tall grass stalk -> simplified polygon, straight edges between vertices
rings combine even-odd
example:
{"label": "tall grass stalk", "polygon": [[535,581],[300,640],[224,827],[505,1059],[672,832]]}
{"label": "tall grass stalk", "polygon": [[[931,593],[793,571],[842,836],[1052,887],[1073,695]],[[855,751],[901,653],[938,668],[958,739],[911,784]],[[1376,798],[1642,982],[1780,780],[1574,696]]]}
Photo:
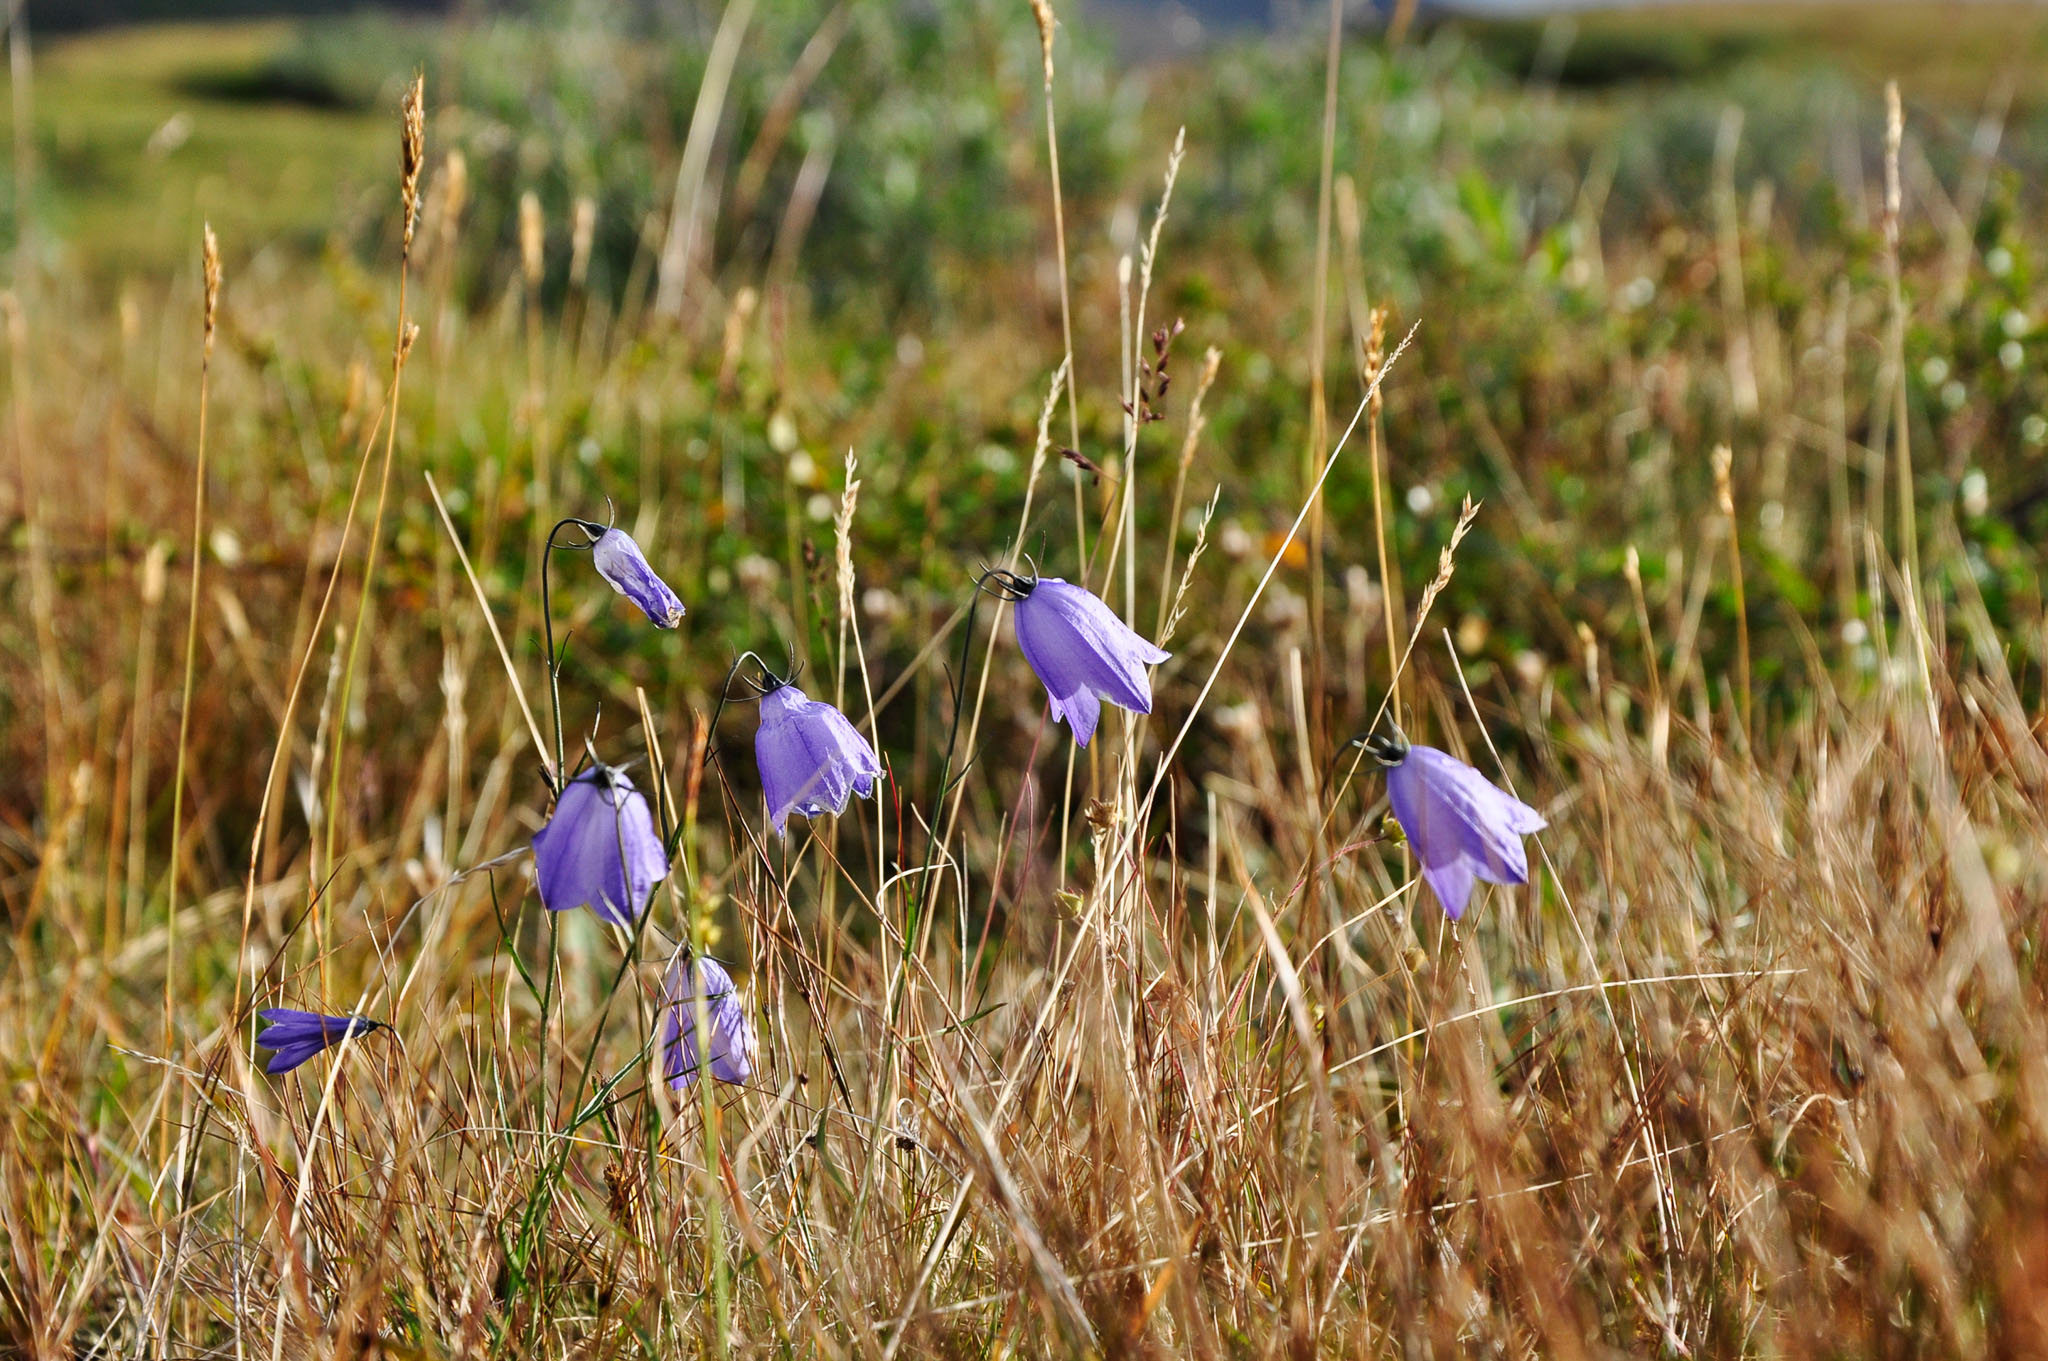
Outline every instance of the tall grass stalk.
{"label": "tall grass stalk", "polygon": [[203,322],[197,442],[195,456],[190,568],[188,579],[188,611],[178,733],[174,771],[171,849],[166,887],[166,919],[163,1041],[167,1052],[173,1048],[177,967],[178,890],[190,725],[197,665],[198,631],[205,538],[206,487],[208,474],[206,437],[212,357],[221,284],[221,266],[217,241],[209,224],[202,231]]}
{"label": "tall grass stalk", "polygon": [[[1325,62],[1316,227],[1315,261],[1311,278],[1310,376],[1308,437],[1301,466],[1304,489],[1316,482],[1316,472],[1328,443],[1328,413],[1326,383],[1328,294],[1337,130],[1337,113],[1345,6],[1342,0],[1331,0]],[[1324,588],[1323,578],[1324,510],[1319,496],[1308,494],[1311,513],[1306,536],[1310,632],[1313,649],[1313,681],[1319,704],[1323,686]],[[1321,733],[1319,716],[1313,721],[1312,732]]]}
{"label": "tall grass stalk", "polygon": [[[407,316],[407,293],[413,245],[420,209],[420,177],[425,151],[424,75],[415,76],[402,102],[400,136],[400,195],[403,214],[395,335],[392,352],[390,398],[386,405],[385,442],[378,480],[378,490],[367,541],[362,582],[339,685],[330,762],[322,867],[332,872],[341,807],[340,786],[343,747],[352,709],[354,679],[375,593],[376,574],[384,528],[401,404],[403,374],[417,330]],[[326,987],[330,916],[316,897],[313,934],[321,963],[324,993]]]}

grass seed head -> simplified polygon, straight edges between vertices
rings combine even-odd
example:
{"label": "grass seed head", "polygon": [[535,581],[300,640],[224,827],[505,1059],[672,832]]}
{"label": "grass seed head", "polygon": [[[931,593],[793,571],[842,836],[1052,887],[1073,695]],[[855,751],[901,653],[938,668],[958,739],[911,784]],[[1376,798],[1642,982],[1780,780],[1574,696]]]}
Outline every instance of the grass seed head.
{"label": "grass seed head", "polygon": [[1055,26],[1055,17],[1048,0],[1030,0],[1040,37],[1044,81],[1047,87],[1051,86],[1054,76],[1053,45]]}
{"label": "grass seed head", "polygon": [[519,205],[519,242],[523,275],[530,292],[539,288],[543,275],[544,218],[537,194],[530,189],[522,192]]}
{"label": "grass seed head", "polygon": [[410,255],[420,210],[420,172],[424,158],[424,73],[415,76],[402,101],[401,160],[401,195],[404,211],[404,253]]}
{"label": "grass seed head", "polygon": [[204,350],[206,357],[210,358],[216,329],[217,312],[222,276],[218,245],[214,232],[209,223],[203,226],[202,262],[204,287]]}

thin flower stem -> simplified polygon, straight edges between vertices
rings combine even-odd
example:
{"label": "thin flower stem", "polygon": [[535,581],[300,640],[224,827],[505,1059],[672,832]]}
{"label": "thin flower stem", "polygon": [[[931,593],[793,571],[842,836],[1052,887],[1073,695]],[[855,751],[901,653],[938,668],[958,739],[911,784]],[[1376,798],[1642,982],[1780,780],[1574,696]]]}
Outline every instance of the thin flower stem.
{"label": "thin flower stem", "polygon": [[[552,628],[550,581],[551,554],[557,546],[556,537],[564,527],[575,526],[595,543],[594,527],[601,534],[604,528],[576,517],[564,517],[549,530],[543,549],[541,569],[542,606],[551,709],[554,732],[554,765],[550,780],[551,792],[559,796],[566,773],[565,751],[559,685],[560,668]],[[580,551],[592,545],[563,545],[574,551]]]}

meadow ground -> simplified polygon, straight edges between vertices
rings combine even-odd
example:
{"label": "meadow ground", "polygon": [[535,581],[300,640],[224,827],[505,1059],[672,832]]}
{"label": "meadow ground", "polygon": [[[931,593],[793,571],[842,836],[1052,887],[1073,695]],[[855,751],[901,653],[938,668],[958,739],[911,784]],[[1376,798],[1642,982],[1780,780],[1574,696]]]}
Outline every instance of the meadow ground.
{"label": "meadow ground", "polygon": [[[18,1356],[2048,1355],[2048,1051],[2040,952],[2048,892],[2042,538],[2048,527],[2045,18],[2033,8],[1722,10],[1230,43],[1162,65],[1111,49],[1063,9],[1045,47],[1031,5],[734,4],[632,18],[565,3],[536,20],[135,29],[41,45],[9,85],[0,641],[0,1352]],[[1461,755],[1542,812],[1526,886],[1483,887],[1448,921],[1354,736],[1390,726]],[[1164,649],[1149,717],[1114,708],[1078,751],[977,574],[1021,556],[1101,596]],[[629,766],[673,859],[632,928],[540,906],[532,851],[558,763]],[[757,771],[747,649],[846,711],[886,762],[877,797],[774,833]],[[659,1022],[671,958],[686,945],[731,967],[759,1048],[746,1080],[671,1087]],[[571,552],[542,571],[549,526],[570,515],[629,528],[689,611],[659,631]],[[258,1007],[362,1013],[389,1026],[273,1076],[254,1047]],[[423,139],[407,194],[399,104],[424,74]]]}

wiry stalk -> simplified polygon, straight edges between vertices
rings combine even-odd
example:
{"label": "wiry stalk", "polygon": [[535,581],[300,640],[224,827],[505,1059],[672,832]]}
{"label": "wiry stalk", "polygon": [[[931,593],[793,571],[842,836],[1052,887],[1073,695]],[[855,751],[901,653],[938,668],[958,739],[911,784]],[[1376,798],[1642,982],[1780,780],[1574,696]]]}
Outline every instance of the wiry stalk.
{"label": "wiry stalk", "polygon": [[[403,99],[401,113],[401,200],[404,215],[391,388],[377,498],[369,534],[362,585],[340,683],[331,761],[322,866],[332,871],[340,809],[341,756],[353,700],[353,684],[375,584],[400,412],[403,373],[417,329],[407,319],[407,289],[412,251],[420,207],[419,178],[424,158],[424,77],[416,76]],[[323,994],[326,990],[329,914],[321,909],[313,932],[322,968]]]}
{"label": "wiry stalk", "polygon": [[178,734],[174,770],[172,832],[167,884],[164,1003],[164,1040],[167,1052],[171,1049],[177,957],[178,886],[182,839],[186,766],[195,678],[200,593],[203,561],[207,474],[207,426],[210,371],[221,279],[218,244],[209,224],[203,228],[202,263],[204,293],[202,354],[197,445],[195,459],[188,611]]}

